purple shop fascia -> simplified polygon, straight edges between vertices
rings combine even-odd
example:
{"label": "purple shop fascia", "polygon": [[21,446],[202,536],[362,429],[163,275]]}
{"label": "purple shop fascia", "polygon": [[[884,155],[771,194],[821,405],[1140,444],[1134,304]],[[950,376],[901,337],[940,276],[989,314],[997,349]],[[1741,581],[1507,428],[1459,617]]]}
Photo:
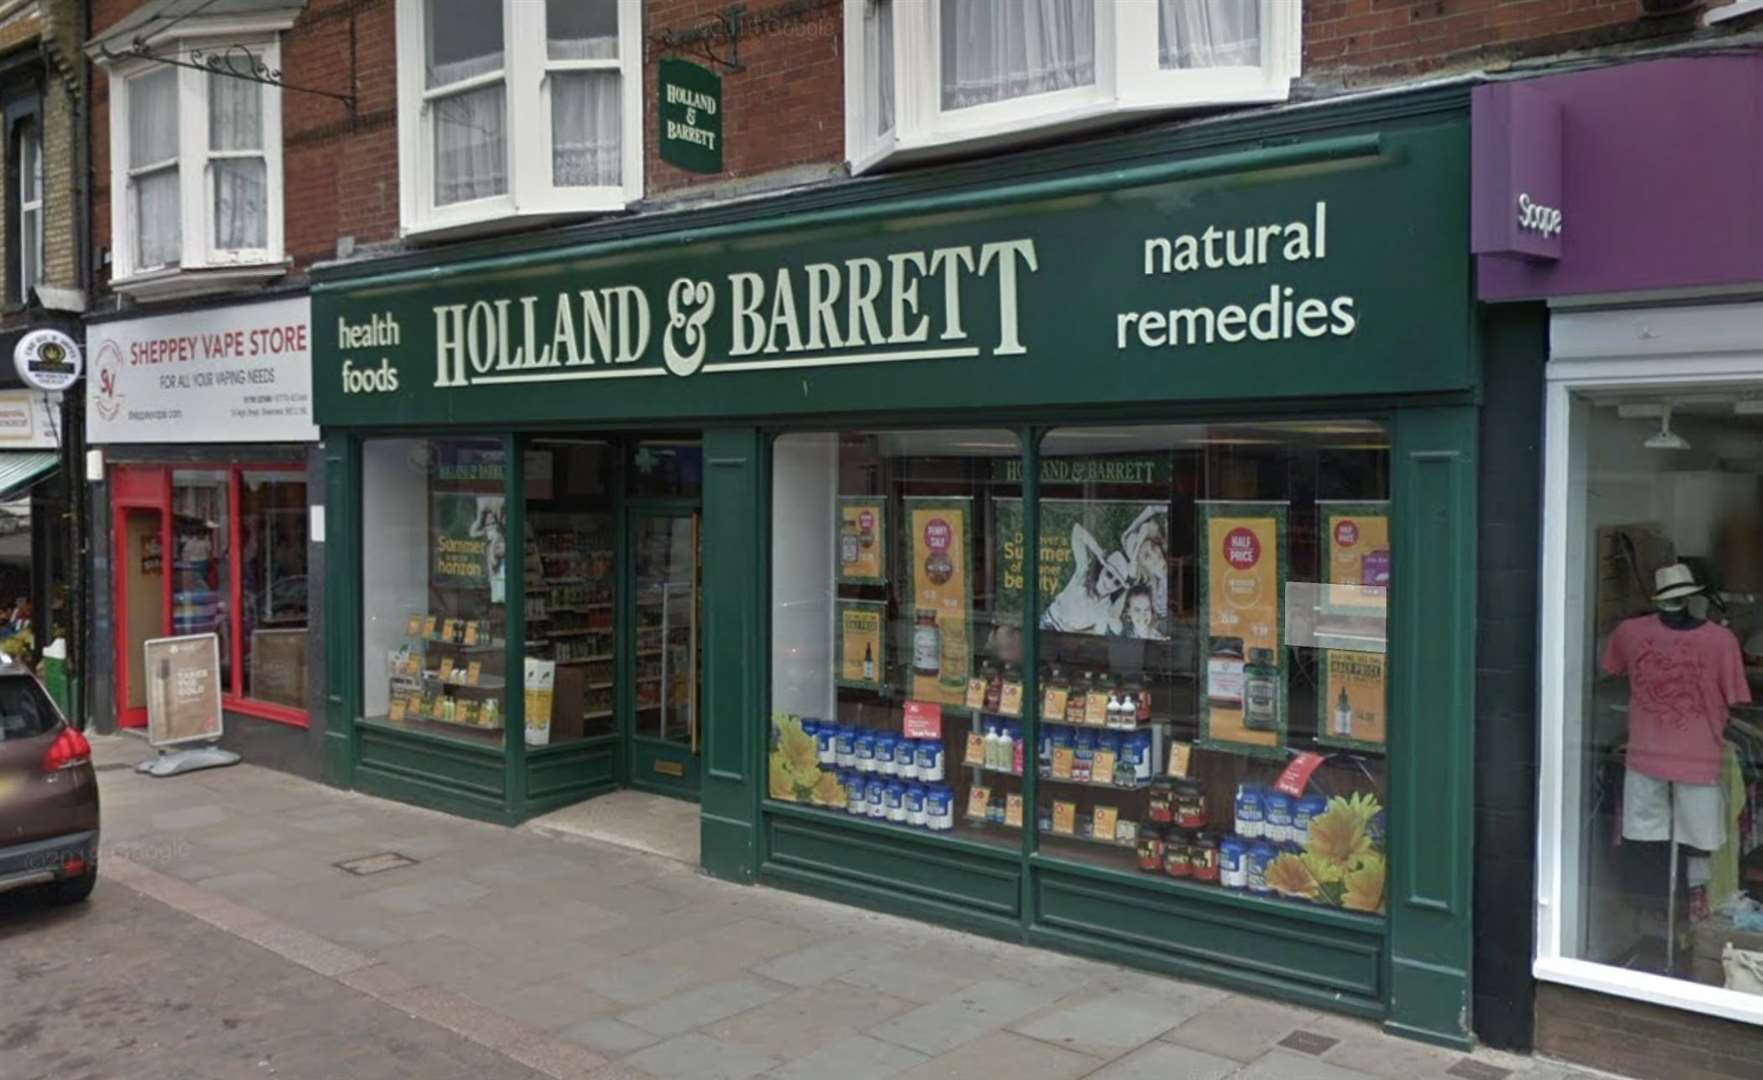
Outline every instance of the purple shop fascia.
{"label": "purple shop fascia", "polygon": [[[1536,1049],[1626,1072],[1673,1071],[1684,1044],[1661,1038],[1636,1058],[1594,1060],[1604,1038],[1671,1008],[1736,1023],[1697,1021],[1695,1039],[1722,1060],[1755,1060],[1763,1041],[1763,998],[1691,973],[1710,922],[1664,906],[1679,880],[1658,874],[1656,939],[1664,960],[1624,963],[1610,951],[1609,868],[1627,827],[1585,777],[1614,758],[1612,728],[1593,724],[1597,623],[1605,562],[1600,545],[1613,513],[1641,523],[1663,517],[1676,557],[1702,554],[1705,541],[1683,523],[1720,520],[1685,492],[1691,479],[1755,490],[1745,466],[1721,464],[1711,438],[1697,442],[1700,458],[1680,453],[1691,444],[1669,432],[1674,407],[1735,436],[1730,446],[1756,444],[1746,418],[1763,396],[1763,52],[1726,52],[1637,61],[1486,83],[1472,89],[1471,242],[1481,303],[1547,303],[1547,363],[1514,391],[1543,397],[1541,431],[1502,434],[1543,446],[1537,560],[1538,648],[1533,671],[1538,730],[1481,731],[1476,743],[1522,744],[1514,763],[1537,754],[1533,978]],[[1594,493],[1588,475],[1616,469],[1627,488]],[[1589,1009],[1612,1024],[1581,1040],[1562,1035],[1584,1023]],[[1482,984],[1476,994],[1523,996],[1517,984]],[[1478,853],[1478,859],[1532,858],[1517,841],[1510,851]],[[1527,942],[1492,942],[1509,957]],[[1654,499],[1634,509],[1621,498]],[[1498,729],[1498,715],[1477,722]]]}

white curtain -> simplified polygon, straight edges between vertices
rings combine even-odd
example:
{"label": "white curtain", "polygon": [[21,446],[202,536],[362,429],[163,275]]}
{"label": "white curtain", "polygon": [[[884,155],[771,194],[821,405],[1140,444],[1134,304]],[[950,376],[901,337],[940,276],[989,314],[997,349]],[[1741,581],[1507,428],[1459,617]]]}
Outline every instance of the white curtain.
{"label": "white curtain", "polygon": [[618,71],[552,72],[551,76],[553,156],[553,183],[557,186],[613,186],[621,183],[621,77]]}
{"label": "white curtain", "polygon": [[867,0],[864,17],[864,66],[866,78],[863,107],[866,111],[866,125],[871,135],[882,136],[893,130],[895,109],[893,0]]}
{"label": "white curtain", "polygon": [[432,101],[435,167],[435,204],[442,205],[507,193],[508,185],[506,133],[506,96],[503,84],[497,83]]}
{"label": "white curtain", "polygon": [[1197,68],[1231,66],[1259,66],[1261,62],[1260,35],[1260,3],[1256,0],[1159,0],[1159,57],[1162,68]]}
{"label": "white curtain", "polygon": [[1093,84],[1095,80],[1095,0],[941,0],[942,104],[948,110]]}
{"label": "white curtain", "polygon": [[140,173],[131,178],[133,213],[135,270],[178,264],[181,259],[181,214],[178,161],[178,70],[164,67],[131,80],[128,85],[129,163],[131,170],[159,165],[153,172]]}
{"label": "white curtain", "polygon": [[[267,164],[261,153],[263,146],[262,85],[217,74],[209,76],[209,139],[211,151],[229,152],[229,156],[211,158],[214,235],[215,247],[226,250],[267,248]],[[232,156],[238,152],[257,152],[250,156]]]}

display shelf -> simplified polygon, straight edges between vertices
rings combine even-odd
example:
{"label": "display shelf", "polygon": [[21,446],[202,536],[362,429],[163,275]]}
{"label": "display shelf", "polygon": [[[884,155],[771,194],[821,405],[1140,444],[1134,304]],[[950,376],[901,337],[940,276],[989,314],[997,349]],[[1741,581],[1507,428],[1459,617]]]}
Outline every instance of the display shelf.
{"label": "display shelf", "polygon": [[613,716],[613,710],[608,709],[589,712],[585,712],[581,715],[584,720],[606,718]]}
{"label": "display shelf", "polygon": [[[1049,770],[1038,769],[1036,774],[1039,779],[1051,783],[1097,789],[1123,793],[1136,793],[1148,791],[1151,785],[1149,781],[1131,786],[1126,786],[1104,782],[1053,777]],[[961,767],[975,769],[984,774],[1021,778],[1024,773],[1013,770],[1003,770],[983,765],[963,763]]]}
{"label": "display shelf", "polygon": [[505,648],[506,643],[502,641],[481,642],[475,645],[467,645],[440,638],[424,638],[418,637],[409,640],[420,641],[432,645],[441,645],[459,652],[496,652]]}
{"label": "display shelf", "polygon": [[1039,835],[1042,840],[1068,841],[1095,846],[1121,850],[1136,851],[1137,841],[1122,841],[1110,838],[1106,839],[1072,833],[1060,833],[1048,829],[1040,831]]}
{"label": "display shelf", "polygon": [[426,684],[438,684],[449,689],[478,690],[490,690],[499,691],[506,688],[506,679],[500,676],[482,675],[479,682],[475,684],[441,679],[438,673],[431,671],[423,671],[421,680]]}

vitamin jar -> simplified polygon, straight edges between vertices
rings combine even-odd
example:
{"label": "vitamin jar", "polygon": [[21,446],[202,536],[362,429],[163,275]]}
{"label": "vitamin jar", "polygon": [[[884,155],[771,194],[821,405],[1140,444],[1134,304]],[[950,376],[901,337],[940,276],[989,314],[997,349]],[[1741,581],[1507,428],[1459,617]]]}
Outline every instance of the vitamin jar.
{"label": "vitamin jar", "polygon": [[1175,822],[1175,797],[1173,784],[1165,779],[1158,779],[1151,782],[1147,813],[1150,821],[1160,825],[1169,825]]}
{"label": "vitamin jar", "polygon": [[1197,780],[1179,780],[1173,785],[1174,815],[1176,824],[1185,829],[1196,830],[1204,828],[1208,824],[1207,804],[1204,789]]}
{"label": "vitamin jar", "polygon": [[1137,843],[1138,867],[1143,872],[1157,873],[1162,871],[1165,851],[1165,838],[1163,830],[1154,826],[1148,826],[1140,832]]}
{"label": "vitamin jar", "polygon": [[1246,890],[1248,885],[1247,870],[1247,853],[1250,845],[1240,837],[1228,836],[1219,843],[1218,854],[1220,881],[1224,888],[1235,890]]}
{"label": "vitamin jar", "polygon": [[1210,835],[1200,835],[1189,845],[1189,855],[1191,867],[1191,877],[1197,882],[1212,884],[1219,883],[1221,874],[1219,843],[1216,838]]}
{"label": "vitamin jar", "polygon": [[1191,853],[1191,835],[1184,830],[1174,829],[1167,833],[1164,855],[1164,872],[1169,876],[1175,878],[1189,878],[1192,872]]}

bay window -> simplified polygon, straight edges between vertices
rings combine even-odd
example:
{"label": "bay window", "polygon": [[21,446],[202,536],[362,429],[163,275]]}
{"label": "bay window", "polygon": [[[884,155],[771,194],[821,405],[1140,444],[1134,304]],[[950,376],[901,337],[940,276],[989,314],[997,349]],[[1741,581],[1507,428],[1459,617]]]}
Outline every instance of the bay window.
{"label": "bay window", "polygon": [[1123,113],[1284,100],[1298,68],[1301,4],[1284,0],[849,0],[846,6],[847,155],[855,169],[952,145],[1003,141],[1032,132],[1094,124]]}
{"label": "bay window", "polygon": [[641,194],[641,14],[637,0],[459,0],[399,0],[399,74],[403,217],[405,232],[455,228],[518,217],[621,209]]}
{"label": "bay window", "polygon": [[[200,66],[215,55],[204,42],[187,40],[156,48],[153,57],[135,56],[108,64],[111,94],[113,286],[140,299],[166,298],[252,284],[284,273],[283,247],[280,88]],[[242,44],[230,36],[224,46],[228,71],[279,67],[279,49],[273,38]],[[161,63],[157,57],[175,59],[195,67]]]}

